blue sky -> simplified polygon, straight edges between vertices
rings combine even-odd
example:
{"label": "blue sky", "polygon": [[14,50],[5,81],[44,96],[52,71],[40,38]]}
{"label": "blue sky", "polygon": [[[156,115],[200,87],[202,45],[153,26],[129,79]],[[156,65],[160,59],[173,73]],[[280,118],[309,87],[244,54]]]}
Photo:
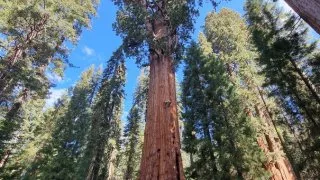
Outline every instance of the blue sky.
{"label": "blue sky", "polygon": [[[54,81],[55,79],[56,87],[52,88],[50,97],[47,102],[47,104],[51,104],[65,92],[65,90],[75,84],[83,71],[92,65],[105,67],[105,64],[108,59],[121,43],[121,38],[116,36],[115,32],[112,29],[112,23],[114,22],[117,9],[110,0],[102,0],[98,9],[98,15],[92,21],[90,30],[84,30],[77,45],[72,48],[69,57],[69,61],[79,68],[73,68],[69,67],[66,69],[64,78],[51,77]],[[133,60],[129,60],[126,62],[127,70],[127,81],[125,89],[126,94],[123,117],[126,117],[131,105],[133,93],[136,84],[137,78],[140,72]],[[204,24],[204,20],[206,15],[213,10],[212,6],[207,2],[200,9],[200,16],[196,19],[195,30],[192,37],[196,40],[198,35],[202,30],[201,28]],[[217,9],[218,11],[222,8],[230,8],[242,14],[244,13],[243,8],[244,0],[233,0],[230,2],[222,2]],[[180,67],[177,73],[178,80],[182,80],[182,71],[183,67]],[[280,5],[284,6],[284,8],[289,9],[282,0],[279,1]],[[314,31],[312,36],[319,38]]]}

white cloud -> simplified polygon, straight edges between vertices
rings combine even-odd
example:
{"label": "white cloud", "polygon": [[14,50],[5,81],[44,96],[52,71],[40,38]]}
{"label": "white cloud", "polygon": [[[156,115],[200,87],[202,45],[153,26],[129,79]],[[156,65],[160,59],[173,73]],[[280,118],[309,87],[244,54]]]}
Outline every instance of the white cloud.
{"label": "white cloud", "polygon": [[56,82],[54,83],[59,82],[60,82],[64,79],[62,77],[57,75],[58,74],[52,73],[47,73],[47,75],[48,79],[52,82]]}
{"label": "white cloud", "polygon": [[82,50],[82,52],[88,56],[91,56],[95,54],[95,51],[87,46],[85,46]]}
{"label": "white cloud", "polygon": [[53,88],[49,90],[49,95],[47,99],[46,98],[46,103],[45,108],[47,108],[52,107],[57,100],[64,94],[67,92],[67,89],[55,89]]}

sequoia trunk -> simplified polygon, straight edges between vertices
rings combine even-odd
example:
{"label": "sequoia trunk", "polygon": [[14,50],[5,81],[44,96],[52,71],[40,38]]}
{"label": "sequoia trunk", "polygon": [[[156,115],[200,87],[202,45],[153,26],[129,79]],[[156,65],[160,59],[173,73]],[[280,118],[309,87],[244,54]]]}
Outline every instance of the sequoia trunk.
{"label": "sequoia trunk", "polygon": [[151,53],[150,60],[150,76],[148,96],[146,122],[144,141],[140,171],[140,179],[143,180],[149,179],[170,180],[177,180],[186,179],[184,178],[180,148],[180,143],[179,128],[177,112],[177,107],[175,81],[175,74],[172,59],[170,56],[162,54]]}
{"label": "sequoia trunk", "polygon": [[285,0],[289,6],[291,6],[292,9],[298,13],[301,18],[305,20],[312,28],[320,34],[320,1],[316,0]]}
{"label": "sequoia trunk", "polygon": [[[286,157],[281,155],[282,153],[282,149],[283,149],[281,141],[281,137],[273,131],[276,131],[276,127],[271,124],[272,120],[269,116],[269,114],[266,107],[262,108],[260,106],[256,105],[256,112],[259,116],[259,117],[265,121],[265,126],[270,128],[266,128],[268,129],[263,136],[258,137],[258,144],[267,156],[267,161],[264,165],[267,171],[268,170],[271,174],[271,180],[295,180],[296,178],[295,174],[291,165],[291,164]],[[271,153],[281,154],[280,155],[280,156],[275,159],[274,159],[269,155],[270,156],[267,155]]]}

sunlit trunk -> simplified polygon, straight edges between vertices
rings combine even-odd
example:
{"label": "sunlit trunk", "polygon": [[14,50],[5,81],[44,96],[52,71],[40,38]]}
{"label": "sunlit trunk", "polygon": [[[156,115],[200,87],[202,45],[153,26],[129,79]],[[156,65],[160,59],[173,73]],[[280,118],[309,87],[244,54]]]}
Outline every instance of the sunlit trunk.
{"label": "sunlit trunk", "polygon": [[[266,163],[264,165],[267,171],[271,172],[271,180],[295,180],[296,178],[295,174],[291,165],[291,164],[286,157],[282,155],[282,144],[280,138],[282,137],[276,137],[278,136],[271,132],[276,127],[272,127],[272,124],[270,124],[272,120],[265,111],[266,109],[256,106],[256,112],[259,116],[261,119],[265,121],[265,126],[271,128],[267,128],[265,129],[269,129],[270,132],[267,130],[265,134],[259,137],[258,138],[257,140],[260,147],[264,152],[268,158]],[[275,153],[280,155],[275,159],[272,159],[272,157],[270,157],[270,153]]]}
{"label": "sunlit trunk", "polygon": [[[149,43],[150,60],[150,70],[146,118],[146,122],[143,148],[140,167],[140,174],[139,179],[144,180],[156,179],[161,180],[185,180],[180,149],[180,139],[178,118],[176,92],[175,72],[172,55],[174,50],[173,45],[176,41],[175,31],[171,29],[164,14],[166,6],[165,7],[166,0],[156,2],[157,4],[156,13],[159,15],[157,19],[146,19],[146,25],[148,34],[153,37],[153,41],[156,44]],[[158,43],[160,39],[164,41],[164,43]],[[143,1],[141,5],[144,5]]]}
{"label": "sunlit trunk", "polygon": [[142,158],[140,169],[140,179],[144,180],[146,179],[173,180],[184,179],[181,155],[180,150],[180,140],[176,98],[175,75],[172,59],[171,57],[165,55],[152,53],[150,59],[150,77],[147,107],[147,118],[145,130]]}

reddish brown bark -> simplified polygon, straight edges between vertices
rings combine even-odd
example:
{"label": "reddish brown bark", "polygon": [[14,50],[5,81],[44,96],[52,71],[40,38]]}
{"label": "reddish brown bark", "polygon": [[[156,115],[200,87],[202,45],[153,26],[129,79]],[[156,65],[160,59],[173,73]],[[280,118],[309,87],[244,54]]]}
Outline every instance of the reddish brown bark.
{"label": "reddish brown bark", "polygon": [[27,45],[29,45],[37,36],[41,34],[44,29],[45,25],[46,24],[49,17],[49,15],[48,14],[44,14],[40,21],[36,24],[30,26],[30,31],[27,33],[25,38],[23,42],[21,42],[14,47],[10,53],[10,55],[5,59],[6,63],[6,71],[0,72],[0,95],[2,95],[2,94],[8,85],[11,80],[11,77],[8,77],[8,73],[7,72],[11,70],[17,62],[22,56],[24,51],[27,49]]}
{"label": "reddish brown bark", "polygon": [[289,6],[291,6],[292,9],[299,14],[299,16],[307,22],[314,30],[320,34],[320,1],[318,0],[285,0]]}
{"label": "reddish brown bark", "polygon": [[[152,8],[157,15],[157,19],[146,19],[146,25],[148,33],[152,38],[155,44],[151,43],[149,44],[150,54],[150,76],[148,94],[145,131],[143,148],[140,167],[140,173],[139,180],[146,180],[154,179],[161,180],[185,180],[183,170],[181,154],[179,127],[177,108],[175,74],[172,56],[177,38],[175,29],[170,28],[165,11],[167,1],[164,0],[155,2],[157,6],[151,6],[140,1],[141,5],[147,8]],[[159,40],[164,41],[164,45],[160,45]]]}
{"label": "reddish brown bark", "polygon": [[[295,180],[296,178],[295,174],[291,165],[287,158],[283,155],[282,148],[281,137],[277,137],[278,135],[279,134],[273,135],[274,134],[273,130],[277,131],[276,127],[272,127],[275,124],[271,124],[272,120],[270,116],[269,118],[270,113],[266,112],[269,110],[265,107],[261,109],[257,104],[256,107],[256,111],[258,115],[261,119],[265,120],[265,125],[271,127],[267,130],[265,134],[257,139],[258,143],[258,144],[266,155],[267,159],[267,161],[264,165],[267,171],[269,171],[272,175],[270,179],[273,180]],[[277,157],[273,158],[270,155],[270,153],[273,153],[277,155]],[[262,99],[263,101],[263,97],[261,97]]]}
{"label": "reddish brown bark", "polygon": [[[291,165],[287,159],[283,157],[277,157],[276,159],[272,159],[270,156],[266,156],[268,157],[267,161],[264,165],[266,170],[270,172],[272,176],[269,178],[272,180],[295,180],[296,178],[292,169]],[[277,142],[268,135],[266,133],[264,137],[259,137],[258,140],[258,144],[262,149],[266,155],[270,153],[275,153],[280,151],[276,148],[279,148],[275,146],[276,143]]]}
{"label": "reddish brown bark", "polygon": [[175,81],[175,74],[171,57],[163,55],[152,54],[151,56],[149,89],[148,93],[147,112],[147,120],[145,129],[144,142],[140,171],[140,179],[143,180],[151,179],[168,180],[181,180],[186,178],[184,178],[180,148],[180,141],[178,120]]}

